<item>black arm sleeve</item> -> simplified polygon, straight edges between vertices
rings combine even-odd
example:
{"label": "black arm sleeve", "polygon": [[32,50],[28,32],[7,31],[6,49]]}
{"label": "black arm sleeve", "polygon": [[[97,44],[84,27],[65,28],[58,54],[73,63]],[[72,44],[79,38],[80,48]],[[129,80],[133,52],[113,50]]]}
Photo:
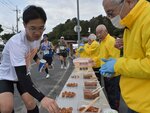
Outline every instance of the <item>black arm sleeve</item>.
{"label": "black arm sleeve", "polygon": [[37,59],[39,59],[38,55],[36,53],[34,57],[35,58],[33,58],[36,63]]}
{"label": "black arm sleeve", "polygon": [[16,72],[18,79],[18,81],[21,87],[22,88],[34,97],[39,101],[40,101],[45,97],[44,94],[43,94],[36,88],[31,79],[29,75],[26,75],[27,71],[26,73],[26,66],[17,66],[19,67],[15,67]]}

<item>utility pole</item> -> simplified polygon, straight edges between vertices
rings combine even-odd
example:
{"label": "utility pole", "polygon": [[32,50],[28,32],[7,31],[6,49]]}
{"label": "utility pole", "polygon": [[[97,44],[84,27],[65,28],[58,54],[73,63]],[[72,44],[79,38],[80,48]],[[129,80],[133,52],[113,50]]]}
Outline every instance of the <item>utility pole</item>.
{"label": "utility pole", "polygon": [[14,35],[15,31],[14,26],[12,26],[12,32]]}
{"label": "utility pole", "polygon": [[16,28],[17,34],[19,30],[18,29],[18,25],[19,19],[18,15],[19,11],[17,5],[16,7],[16,11],[15,9],[16,13]]}
{"label": "utility pole", "polygon": [[80,44],[80,24],[79,11],[79,0],[77,0],[77,27],[78,39],[78,48]]}

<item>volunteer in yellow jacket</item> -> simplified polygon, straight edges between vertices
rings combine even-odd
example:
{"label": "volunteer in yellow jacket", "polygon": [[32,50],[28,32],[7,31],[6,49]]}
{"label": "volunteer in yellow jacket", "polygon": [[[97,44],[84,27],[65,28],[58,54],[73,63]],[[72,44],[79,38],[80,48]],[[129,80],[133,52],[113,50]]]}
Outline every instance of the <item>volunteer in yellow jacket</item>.
{"label": "volunteer in yellow jacket", "polygon": [[[120,56],[120,50],[116,48],[115,48],[114,44],[115,46],[115,38],[109,35],[109,34],[106,27],[104,26],[106,25],[100,24],[102,25],[98,25],[96,29],[96,34],[100,41],[100,50],[99,57],[102,58],[108,59],[109,58],[119,58]],[[114,109],[118,111],[119,111],[119,105],[120,97],[120,93],[119,84],[120,76],[116,76],[118,77],[107,78],[109,77],[104,77],[104,84],[108,99],[110,105],[112,109]],[[101,66],[103,63],[104,62],[101,62]]]}
{"label": "volunteer in yellow jacket", "polygon": [[84,40],[83,38],[83,43],[81,43],[79,47],[76,51],[76,56],[82,58],[87,58],[86,52],[84,50],[84,46],[87,46],[89,44],[87,42],[89,41],[85,38]]}
{"label": "volunteer in yellow jacket", "polygon": [[100,45],[99,47],[99,42],[96,41],[96,35],[94,34],[90,34],[88,38],[88,43],[85,47],[84,45],[84,49],[88,58],[91,58],[94,62],[95,66],[94,64],[93,69],[101,85],[101,78],[99,73],[100,63],[99,56],[100,50],[99,49]]}
{"label": "volunteer in yellow jacket", "polygon": [[108,60],[102,67],[101,69],[101,73],[116,73],[114,72],[121,74],[120,83],[121,93],[128,107],[128,113],[149,113],[150,111],[150,58],[150,26],[149,28],[150,22],[150,4],[148,1],[144,0],[103,0],[103,5],[108,17],[110,18],[113,24],[117,27],[121,28],[125,27],[124,36],[123,34],[124,52],[124,56],[121,58]]}

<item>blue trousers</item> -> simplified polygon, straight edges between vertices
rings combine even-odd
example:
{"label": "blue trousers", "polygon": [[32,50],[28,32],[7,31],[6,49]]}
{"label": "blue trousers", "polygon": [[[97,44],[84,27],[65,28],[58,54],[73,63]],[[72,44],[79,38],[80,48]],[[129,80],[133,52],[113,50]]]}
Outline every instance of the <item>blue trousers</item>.
{"label": "blue trousers", "polygon": [[120,76],[116,76],[118,77],[108,78],[104,77],[104,81],[105,89],[107,94],[108,100],[109,103],[111,108],[116,110],[119,111],[119,106],[120,102],[119,104],[120,100],[120,87],[119,86]]}

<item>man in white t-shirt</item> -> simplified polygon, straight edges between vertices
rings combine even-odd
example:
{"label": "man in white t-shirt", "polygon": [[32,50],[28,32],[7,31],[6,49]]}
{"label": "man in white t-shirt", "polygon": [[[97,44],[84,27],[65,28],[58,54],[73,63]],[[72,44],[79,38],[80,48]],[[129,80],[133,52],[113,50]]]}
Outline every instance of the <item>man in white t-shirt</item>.
{"label": "man in white t-shirt", "polygon": [[36,98],[41,104],[50,113],[59,113],[59,108],[55,101],[52,99],[47,97],[36,88],[33,83],[30,77],[30,72],[31,60],[34,59],[39,65],[39,59],[37,55],[37,51],[40,45],[40,39],[42,34],[45,29],[45,23],[47,19],[45,12],[41,7],[39,7],[31,5],[26,8],[23,13],[23,24],[24,22],[25,31],[23,31],[17,34],[10,38],[11,39],[7,42],[5,47],[2,53],[2,60],[0,66],[0,112],[3,113],[14,113],[13,106],[13,100],[14,86],[12,85],[16,84],[19,92],[24,102],[27,109],[27,113],[39,113],[39,110],[35,103],[34,98]]}

